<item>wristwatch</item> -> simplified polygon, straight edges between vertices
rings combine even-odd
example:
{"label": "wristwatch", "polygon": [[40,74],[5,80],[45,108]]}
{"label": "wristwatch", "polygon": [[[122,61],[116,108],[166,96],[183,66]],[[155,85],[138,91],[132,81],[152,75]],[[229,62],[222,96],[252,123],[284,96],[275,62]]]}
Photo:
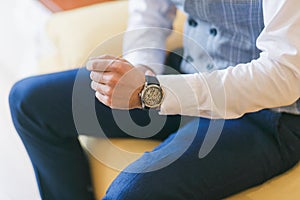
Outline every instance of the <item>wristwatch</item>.
{"label": "wristwatch", "polygon": [[158,80],[155,76],[147,76],[146,74],[145,79],[146,79],[145,84],[142,90],[139,94],[141,101],[142,107],[143,109],[158,108],[162,103],[164,95],[163,89],[162,89]]}

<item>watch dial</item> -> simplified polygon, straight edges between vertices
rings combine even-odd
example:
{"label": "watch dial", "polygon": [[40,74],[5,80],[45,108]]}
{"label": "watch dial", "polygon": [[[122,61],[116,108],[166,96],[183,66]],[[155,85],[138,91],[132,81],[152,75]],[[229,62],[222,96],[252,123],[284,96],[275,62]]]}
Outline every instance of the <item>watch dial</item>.
{"label": "watch dial", "polygon": [[144,102],[146,106],[150,107],[154,106],[159,105],[162,99],[162,92],[160,88],[158,87],[151,87],[147,88],[144,94]]}

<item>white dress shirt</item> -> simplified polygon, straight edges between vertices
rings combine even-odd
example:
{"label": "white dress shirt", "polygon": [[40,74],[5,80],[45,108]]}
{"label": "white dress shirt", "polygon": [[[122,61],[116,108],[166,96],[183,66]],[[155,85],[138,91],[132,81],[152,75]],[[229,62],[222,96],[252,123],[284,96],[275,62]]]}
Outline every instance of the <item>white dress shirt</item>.
{"label": "white dress shirt", "polygon": [[[263,0],[263,15],[265,27],[257,39],[256,46],[262,51],[259,58],[255,59],[248,63],[241,63],[235,66],[229,66],[225,69],[208,72],[201,72],[192,74],[176,75],[159,75],[157,76],[165,92],[165,97],[160,109],[160,114],[165,115],[177,114],[210,118],[221,118],[228,119],[241,117],[244,113],[253,112],[267,108],[275,108],[290,105],[297,101],[300,96],[300,11],[300,0]],[[158,74],[162,74],[162,66],[165,56],[164,52],[166,39],[171,32],[166,29],[163,31],[147,31],[146,28],[143,34],[133,34],[124,37],[124,57],[134,64],[144,64],[149,66]],[[130,0],[130,16],[128,30],[134,30],[139,28],[148,27],[172,28],[172,23],[175,17],[176,11],[175,5],[170,0]],[[154,49],[149,52],[137,51],[132,50],[143,46],[146,46]]]}

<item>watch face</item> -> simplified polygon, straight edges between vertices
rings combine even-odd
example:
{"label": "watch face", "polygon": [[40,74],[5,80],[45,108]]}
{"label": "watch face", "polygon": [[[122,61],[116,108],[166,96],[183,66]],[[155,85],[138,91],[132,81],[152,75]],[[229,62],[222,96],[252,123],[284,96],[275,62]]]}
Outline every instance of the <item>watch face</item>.
{"label": "watch face", "polygon": [[161,104],[163,96],[163,92],[161,88],[159,86],[155,85],[149,85],[145,90],[143,93],[143,99],[144,103],[147,107],[151,107],[151,108],[159,106]]}

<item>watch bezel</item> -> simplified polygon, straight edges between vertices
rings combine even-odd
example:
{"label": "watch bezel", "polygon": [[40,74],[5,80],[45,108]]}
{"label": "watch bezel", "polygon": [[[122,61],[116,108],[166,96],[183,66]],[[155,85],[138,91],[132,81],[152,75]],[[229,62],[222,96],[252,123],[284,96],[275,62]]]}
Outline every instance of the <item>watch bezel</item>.
{"label": "watch bezel", "polygon": [[[140,94],[142,106],[144,108],[157,108],[162,104],[164,96],[164,92],[161,86],[156,84],[152,84],[148,85],[145,84],[144,88],[143,89]],[[159,90],[161,94],[161,97],[160,102],[156,103],[157,104],[151,105],[147,104],[147,102],[145,102],[145,98],[144,97],[146,96],[144,96],[147,90],[151,89],[149,88],[154,88]]]}

